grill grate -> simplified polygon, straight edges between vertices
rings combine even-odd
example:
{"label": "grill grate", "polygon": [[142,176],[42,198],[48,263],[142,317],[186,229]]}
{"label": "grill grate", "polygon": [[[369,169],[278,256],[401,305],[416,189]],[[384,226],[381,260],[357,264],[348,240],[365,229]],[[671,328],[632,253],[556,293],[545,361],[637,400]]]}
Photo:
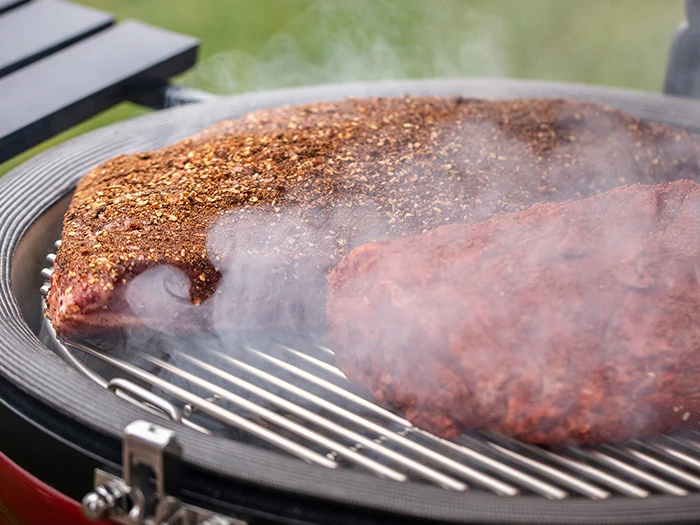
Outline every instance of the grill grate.
{"label": "grill grate", "polygon": [[[657,494],[681,496],[700,492],[700,433],[693,432],[591,448],[569,447],[554,450],[526,444],[490,431],[471,432],[449,442],[411,425],[407,420],[377,405],[372,399],[356,389],[333,364],[333,351],[306,339],[295,344],[270,341],[263,343],[240,341],[223,349],[220,341],[198,340],[195,353],[190,346],[174,343],[166,349],[134,351],[90,343],[59,341],[47,320],[44,327],[54,347],[73,366],[122,397],[205,433],[223,433],[232,428],[242,431],[267,446],[287,452],[303,460],[327,468],[358,468],[397,482],[420,480],[454,491],[483,490],[507,497],[532,493],[555,501],[577,496],[601,501],[613,497],[646,498]],[[48,280],[53,270],[45,267],[41,275]],[[44,297],[48,292],[48,282],[40,289]],[[52,266],[56,255],[50,254],[46,259]],[[106,374],[95,373],[104,367]]]}

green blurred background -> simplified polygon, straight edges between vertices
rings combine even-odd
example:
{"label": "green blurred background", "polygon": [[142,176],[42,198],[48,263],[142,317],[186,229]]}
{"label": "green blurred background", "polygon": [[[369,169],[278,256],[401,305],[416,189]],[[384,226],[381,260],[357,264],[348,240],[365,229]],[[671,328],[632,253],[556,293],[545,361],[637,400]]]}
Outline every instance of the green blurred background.
{"label": "green blurred background", "polygon": [[[601,84],[656,91],[662,87],[668,49],[675,29],[683,17],[682,0],[77,0],[82,3],[115,13],[119,19],[134,18],[201,39],[199,66],[177,78],[175,82],[221,94],[227,94],[305,84],[359,80],[437,76],[477,76],[531,78]],[[99,126],[146,112],[132,104],[123,104],[0,166],[0,175],[42,149]]]}

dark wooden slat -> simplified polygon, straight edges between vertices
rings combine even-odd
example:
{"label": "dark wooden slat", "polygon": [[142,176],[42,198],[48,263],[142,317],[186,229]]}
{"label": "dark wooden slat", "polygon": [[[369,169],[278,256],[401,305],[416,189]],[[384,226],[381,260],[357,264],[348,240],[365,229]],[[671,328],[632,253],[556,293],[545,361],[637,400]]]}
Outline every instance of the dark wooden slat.
{"label": "dark wooden slat", "polygon": [[114,22],[114,17],[108,13],[59,0],[37,0],[0,16],[0,77],[10,73],[108,27]]}
{"label": "dark wooden slat", "polygon": [[70,47],[0,79],[0,162],[7,159],[96,114],[127,98],[136,91],[151,89],[166,82],[168,78],[194,65],[198,43],[196,39],[174,33],[133,21],[128,21],[101,32]]}
{"label": "dark wooden slat", "polygon": [[0,0],[0,14],[22,4],[26,3],[29,0]]}

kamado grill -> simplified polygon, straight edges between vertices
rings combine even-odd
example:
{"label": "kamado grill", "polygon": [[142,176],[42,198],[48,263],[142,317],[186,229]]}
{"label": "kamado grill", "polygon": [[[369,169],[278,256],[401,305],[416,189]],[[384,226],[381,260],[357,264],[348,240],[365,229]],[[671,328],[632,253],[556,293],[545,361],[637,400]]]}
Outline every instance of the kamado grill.
{"label": "kamado grill", "polygon": [[[687,98],[588,86],[497,80],[423,80],[319,86],[252,94],[167,109],[90,133],[35,157],[0,180],[0,523],[33,522],[74,523],[89,519],[110,519],[118,523],[406,523],[411,521],[469,523],[697,523],[700,519],[700,432],[690,432],[589,448],[575,447],[549,449],[527,445],[488,431],[469,432],[450,442],[418,429],[348,382],[334,364],[333,352],[322,334],[250,333],[223,347],[217,340],[204,338],[134,345],[59,341],[42,313],[62,218],[77,180],[95,165],[118,154],[158,148],[199,131],[207,125],[257,109],[353,96],[454,95],[489,98],[560,97],[604,103],[642,118],[700,130],[700,104]],[[677,35],[669,66],[666,93],[697,96],[693,25]],[[162,102],[165,81],[176,69],[164,67],[193,46],[191,42],[168,57],[151,57],[151,76],[121,74],[129,98]],[[53,128],[71,125],[86,103],[106,104],[103,89],[60,102],[72,116],[60,124],[48,109],[32,118]],[[29,131],[19,127],[2,139],[13,148],[30,145]],[[51,61],[67,59],[59,53],[34,65],[56,67]],[[198,95],[179,91],[174,98],[191,103]],[[0,80],[0,93],[17,80],[12,75]],[[689,20],[693,22],[700,3],[688,2]],[[79,516],[77,502],[82,500],[85,519]],[[29,67],[15,75],[37,74]]]}

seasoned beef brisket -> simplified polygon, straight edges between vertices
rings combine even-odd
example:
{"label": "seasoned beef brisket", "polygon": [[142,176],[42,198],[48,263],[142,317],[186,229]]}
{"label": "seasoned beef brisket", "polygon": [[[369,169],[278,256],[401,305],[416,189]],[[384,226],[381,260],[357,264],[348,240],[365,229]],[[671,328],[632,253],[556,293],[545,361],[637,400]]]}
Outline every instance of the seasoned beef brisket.
{"label": "seasoned beef brisket", "polygon": [[[680,178],[696,178],[700,172],[697,140],[683,129],[645,123],[620,112],[594,104],[562,100],[531,100],[491,101],[456,98],[406,98],[358,99],[260,111],[213,126],[196,136],[156,151],[117,157],[96,168],[79,182],[63,224],[63,243],[58,252],[48,300],[48,314],[60,336],[74,337],[146,326],[189,331],[207,330],[218,324],[245,329],[285,325],[301,329],[325,324],[326,273],[351,249],[368,242],[417,234],[445,224],[478,222],[499,213],[520,211],[537,202],[587,197],[625,183],[651,183]],[[159,275],[173,301],[154,300],[152,273]],[[169,265],[170,274],[157,274],[162,265]]]}
{"label": "seasoned beef brisket", "polygon": [[697,429],[700,408],[700,185],[688,180],[656,185],[630,185],[582,200],[558,203],[539,203],[522,212],[500,215],[474,225],[460,224],[440,227],[424,234],[365,245],[350,252],[329,275],[328,318],[331,340],[339,367],[349,379],[367,388],[380,400],[401,411],[418,426],[445,437],[454,437],[465,429],[487,427],[529,442],[551,444],[608,442],[669,431],[687,424]]}

